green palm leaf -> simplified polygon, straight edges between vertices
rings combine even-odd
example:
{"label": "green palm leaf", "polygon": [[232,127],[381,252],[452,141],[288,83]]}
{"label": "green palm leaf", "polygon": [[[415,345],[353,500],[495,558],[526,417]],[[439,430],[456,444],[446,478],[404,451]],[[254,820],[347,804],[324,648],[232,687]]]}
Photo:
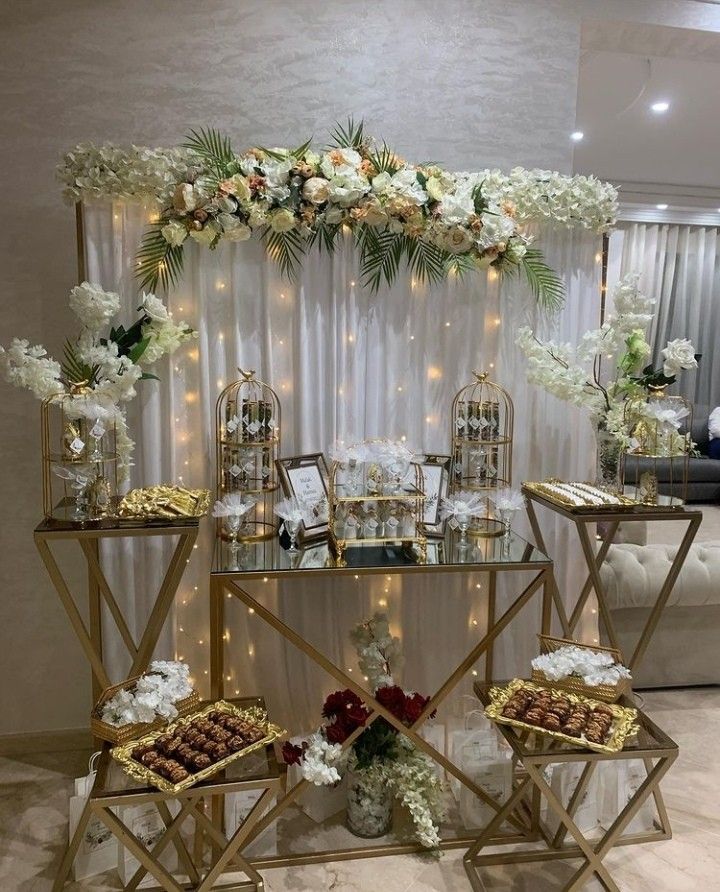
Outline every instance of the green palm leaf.
{"label": "green palm leaf", "polygon": [[325,251],[329,254],[333,253],[336,247],[335,243],[341,228],[340,224],[321,224],[312,229],[307,241],[307,246],[312,248],[316,243],[320,252]]}
{"label": "green palm leaf", "polygon": [[381,283],[385,282],[388,286],[392,285],[397,276],[405,250],[405,237],[401,234],[394,233],[387,229],[379,230],[370,226],[360,226],[356,232],[356,239],[360,252],[360,271],[363,284],[374,292],[378,291]]}
{"label": "green palm leaf", "polygon": [[179,280],[183,269],[183,246],[174,247],[167,242],[161,232],[164,220],[157,223],[151,224],[145,232],[136,257],[137,262],[136,277],[140,280],[139,287],[143,289],[148,288],[153,291],[157,288],[159,282],[167,290]]}
{"label": "green palm leaf", "polygon": [[419,239],[405,236],[404,252],[408,268],[415,278],[422,282],[430,283],[443,281],[447,272],[448,260],[451,255],[438,247],[426,241]]}
{"label": "green palm leaf", "polygon": [[351,148],[359,151],[363,146],[364,140],[364,123],[362,119],[356,124],[353,118],[349,117],[345,125],[337,123],[331,134],[335,146],[342,148]]}
{"label": "green palm leaf", "polygon": [[387,144],[383,143],[382,148],[374,153],[369,153],[368,158],[371,162],[378,173],[387,172],[391,177],[400,170],[400,166],[397,162],[397,157]]}
{"label": "green palm leaf", "polygon": [[86,382],[90,384],[94,382],[98,370],[98,366],[92,367],[81,360],[77,353],[75,345],[70,340],[66,340],[63,349],[63,361],[61,365],[61,371],[64,378],[70,383],[75,383]]}
{"label": "green palm leaf", "polygon": [[226,174],[228,166],[236,160],[228,137],[224,136],[218,131],[212,128],[202,128],[198,130],[192,130],[182,146],[194,152],[199,156],[218,179],[222,179]]}
{"label": "green palm leaf", "polygon": [[286,232],[274,232],[267,226],[263,231],[262,238],[265,243],[268,255],[277,263],[283,276],[291,280],[296,279],[296,274],[306,250],[306,240],[297,229],[290,230]]}
{"label": "green palm leaf", "polygon": [[506,267],[500,267],[502,271],[513,273],[518,270],[523,272],[534,296],[540,305],[545,309],[551,312],[556,312],[562,307],[565,296],[564,284],[555,271],[551,269],[545,261],[541,251],[536,248],[528,248],[524,256],[517,265]]}

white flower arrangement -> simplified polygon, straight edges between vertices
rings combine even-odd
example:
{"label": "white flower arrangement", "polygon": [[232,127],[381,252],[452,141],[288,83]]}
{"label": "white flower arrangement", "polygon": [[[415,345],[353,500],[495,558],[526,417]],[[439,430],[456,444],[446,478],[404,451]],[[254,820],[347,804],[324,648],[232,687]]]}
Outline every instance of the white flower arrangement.
{"label": "white flower arrangement", "polygon": [[495,506],[498,510],[514,512],[522,509],[525,504],[525,498],[521,491],[507,487],[498,490],[490,497]]}
{"label": "white flower arrangement", "polygon": [[101,333],[120,310],[120,298],[116,293],[104,291],[98,284],[84,282],[71,290],[69,305],[83,326],[75,342],[66,341],[64,363],[49,358],[43,346],[30,346],[27,340],[14,338],[7,350],[0,346],[0,368],[6,380],[15,386],[28,389],[40,400],[63,394],[69,396],[62,406],[68,419],[86,418],[90,421],[115,421],[119,479],[124,481],[129,470],[134,442],[128,437],[125,413],[122,405],[136,396],[135,384],[144,377],[154,377],[145,370],[163,355],[171,353],[195,334],[185,323],[175,323],[160,300],[151,294],[143,294],[139,319],[127,331],[121,326],[111,329],[106,337]]}
{"label": "white flower arrangement", "polygon": [[590,650],[572,645],[565,645],[552,652],[540,655],[532,660],[533,669],[541,671],[549,681],[556,681],[571,677],[579,677],[589,686],[609,685],[614,687],[620,680],[632,678],[630,672],[624,665],[616,662],[610,654]]}
{"label": "white flower arrangement", "polygon": [[225,494],[222,499],[215,502],[212,511],[212,516],[217,518],[226,517],[242,517],[252,509],[258,500],[243,493],[234,492]]}
{"label": "white flower arrangement", "polygon": [[[649,387],[673,383],[678,370],[697,368],[693,345],[686,339],[671,340],[662,352],[665,360],[663,370],[655,370],[650,366],[642,367],[642,361],[653,352],[644,334],[653,317],[652,308],[656,302],[639,291],[639,274],[629,274],[619,281],[613,293],[614,311],[599,328],[586,332],[578,345],[539,340],[528,326],[519,329],[516,342],[527,358],[527,378],[553,395],[588,411],[595,426],[612,434],[622,448],[631,446],[631,430],[625,415],[626,400],[642,397]],[[601,375],[601,368],[609,370]]]}
{"label": "white flower arrangement", "polygon": [[441,518],[450,520],[450,525],[453,526],[458,523],[459,518],[469,518],[481,514],[485,509],[485,503],[484,498],[480,493],[469,491],[460,491],[452,495],[443,498],[441,502]]}
{"label": "white flower arrangement", "polygon": [[188,697],[192,692],[188,666],[182,662],[168,661],[155,661],[150,664],[148,673],[141,676],[131,690],[123,688],[103,705],[101,716],[103,721],[114,726],[120,726],[136,723],[152,723],[159,717],[171,722],[179,714],[176,706],[177,702]]}
{"label": "white flower arrangement", "polygon": [[[287,742],[282,752],[286,762],[299,762],[303,778],[317,785],[336,784],[348,770],[358,775],[361,804],[374,819],[380,817],[388,790],[407,807],[413,820],[415,839],[426,848],[435,848],[439,842],[439,824],[444,815],[443,784],[436,773],[431,760],[403,735],[392,731],[392,727],[379,718],[359,735],[350,748],[343,749],[342,742],[369,718],[370,712],[354,692],[347,690],[328,695],[322,713],[329,721],[300,746]],[[400,666],[402,659],[399,640],[391,635],[387,615],[377,612],[371,619],[355,627],[350,635],[358,653],[359,665],[379,700],[406,724],[412,724],[419,718],[429,699],[418,694],[405,692],[395,684],[392,673]]]}

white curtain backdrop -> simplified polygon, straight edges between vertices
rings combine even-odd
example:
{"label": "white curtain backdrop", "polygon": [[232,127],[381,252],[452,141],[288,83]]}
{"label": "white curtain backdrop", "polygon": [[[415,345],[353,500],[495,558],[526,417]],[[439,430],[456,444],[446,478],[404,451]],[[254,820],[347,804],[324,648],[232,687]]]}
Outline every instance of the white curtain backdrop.
{"label": "white curtain backdrop", "polygon": [[[513,343],[518,326],[527,323],[564,340],[575,340],[599,319],[600,238],[584,231],[541,231],[538,235],[549,261],[566,278],[568,298],[558,319],[542,318],[524,284],[511,279],[500,283],[493,272],[428,288],[403,275],[393,287],[373,295],[359,286],[356,256],[349,237],[333,258],[310,253],[296,283],[284,281],[257,241],[220,247],[214,253],[193,245],[187,249],[185,279],[167,298],[173,313],[199,331],[199,339],[186,346],[157,370],[162,382],[142,382],[142,392],[128,415],[137,444],[132,486],[175,481],[190,486],[214,487],[214,409],[219,391],[237,376],[237,367],[252,368],[277,390],[282,404],[282,455],[324,451],[336,437],[401,436],[418,452],[449,453],[450,408],[454,392],[472,380],[472,369],[485,369],[510,392],[515,404],[514,484],[551,475],[588,480],[594,463],[590,425],[579,412],[526,383],[523,358]],[[484,632],[485,574],[433,574],[426,577],[362,577],[358,580],[253,584],[291,626],[349,668],[357,666],[347,631],[378,608],[387,610],[405,648],[404,686],[421,691],[434,690]],[[322,697],[335,684],[237,603],[228,601],[227,643],[228,691],[265,695],[275,718],[295,730],[317,724]],[[151,209],[132,204],[95,203],[84,206],[88,278],[122,294],[128,314],[138,305],[133,259]],[[212,525],[207,522],[178,594],[173,620],[158,648],[158,654],[183,657],[191,666],[202,691],[209,667],[207,590],[212,551]],[[106,549],[105,566],[139,633],[169,554],[168,545],[147,539]],[[528,659],[535,653],[539,611],[527,608],[496,646],[496,676],[528,672]],[[542,516],[549,549],[557,560],[560,587],[576,593],[583,572],[569,526]],[[527,574],[508,581],[517,593],[532,577]],[[116,648],[114,665],[120,678],[128,666]],[[510,591],[500,588],[498,610],[505,610]],[[584,632],[592,641],[592,615]]]}
{"label": "white curtain backdrop", "polygon": [[660,352],[669,339],[689,337],[702,357],[697,373],[681,375],[676,389],[695,403],[714,406],[720,404],[720,352],[715,349],[720,328],[720,231],[717,227],[648,223],[629,223],[624,225],[621,260],[621,273],[640,272],[642,288],[657,300],[656,313],[650,332],[650,341],[654,346],[653,362],[658,366],[663,362]]}

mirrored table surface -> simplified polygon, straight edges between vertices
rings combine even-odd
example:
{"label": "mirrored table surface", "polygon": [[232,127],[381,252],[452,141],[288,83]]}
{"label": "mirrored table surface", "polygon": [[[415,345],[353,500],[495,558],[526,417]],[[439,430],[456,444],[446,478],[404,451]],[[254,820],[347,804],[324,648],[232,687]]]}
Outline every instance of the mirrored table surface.
{"label": "mirrored table surface", "polygon": [[504,537],[480,538],[470,537],[466,548],[459,543],[459,534],[448,531],[444,538],[428,538],[426,561],[422,558],[416,545],[410,543],[384,544],[348,544],[341,562],[337,559],[327,540],[305,544],[294,553],[282,547],[277,536],[260,542],[239,543],[234,549],[230,542],[218,539],[216,543],[212,574],[237,574],[246,578],[268,576],[327,574],[355,574],[423,572],[474,572],[549,568],[553,563],[545,554],[513,532]]}

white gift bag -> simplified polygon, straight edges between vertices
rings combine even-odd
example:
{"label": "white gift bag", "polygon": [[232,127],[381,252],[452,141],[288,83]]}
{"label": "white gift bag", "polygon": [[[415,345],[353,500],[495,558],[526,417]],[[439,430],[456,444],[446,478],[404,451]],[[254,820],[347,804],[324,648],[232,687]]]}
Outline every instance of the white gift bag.
{"label": "white gift bag", "polygon": [[[603,763],[603,794],[601,820],[604,829],[609,828],[617,817],[647,778],[647,771],[642,760],[619,760],[615,762]],[[656,811],[653,799],[650,795],[643,803],[632,820],[627,824],[623,831],[623,835],[654,831],[655,827]]]}
{"label": "white gift bag", "polygon": [[[78,848],[72,869],[73,879],[80,880],[113,869],[117,864],[117,850],[115,837],[110,830],[96,815],[91,814]],[[69,840],[73,838],[84,808],[94,783],[96,774],[95,764],[101,753],[97,752],[91,756],[88,766],[88,775],[74,780],[74,794],[69,801]]]}
{"label": "white gift bag", "polygon": [[[600,829],[601,823],[601,809],[602,793],[598,770],[603,764],[599,763],[590,779],[573,816],[573,820],[582,834],[589,834]],[[569,803],[587,763],[579,762],[567,762],[553,764],[550,785],[553,792],[567,810]],[[560,824],[559,818],[553,810],[548,808],[546,814],[546,820],[549,831],[554,835]]]}
{"label": "white gift bag", "polygon": [[[261,789],[242,791],[225,794],[225,834],[229,840],[237,830],[244,822],[259,799],[265,791]],[[269,827],[264,830],[253,844],[260,847],[263,855],[277,854],[277,822],[273,822]],[[264,816],[276,803],[278,797],[271,797],[259,816],[258,819]]]}
{"label": "white gift bag", "polygon": [[[155,803],[147,803],[142,805],[121,807],[117,809],[118,817],[146,848],[151,849],[165,832],[165,825]],[[118,840],[116,854],[118,871],[122,884],[127,884],[141,864]],[[178,870],[178,859],[175,847],[171,842],[160,856],[159,861],[171,874]],[[157,886],[157,880],[148,872],[139,884],[139,888],[150,886]],[[168,806],[172,813],[178,811],[177,803],[169,801]]]}

